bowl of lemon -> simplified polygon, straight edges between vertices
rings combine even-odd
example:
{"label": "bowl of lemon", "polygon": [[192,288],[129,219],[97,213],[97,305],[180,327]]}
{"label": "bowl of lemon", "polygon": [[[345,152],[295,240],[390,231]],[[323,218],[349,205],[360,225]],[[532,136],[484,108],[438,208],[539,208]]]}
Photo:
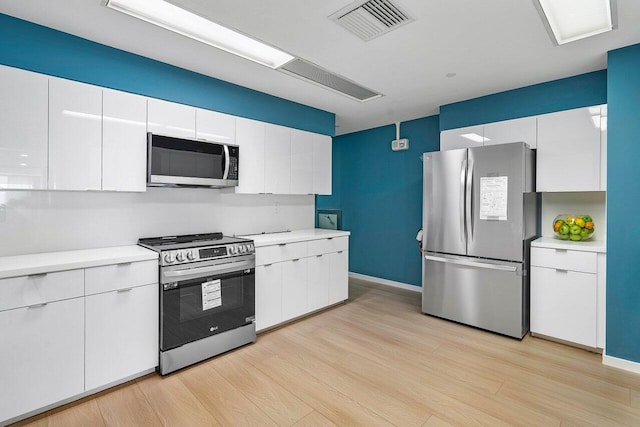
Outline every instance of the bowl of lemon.
{"label": "bowl of lemon", "polygon": [[553,229],[556,236],[562,240],[573,241],[582,241],[591,239],[595,231],[595,224],[591,216],[587,215],[571,214],[559,214],[553,221]]}

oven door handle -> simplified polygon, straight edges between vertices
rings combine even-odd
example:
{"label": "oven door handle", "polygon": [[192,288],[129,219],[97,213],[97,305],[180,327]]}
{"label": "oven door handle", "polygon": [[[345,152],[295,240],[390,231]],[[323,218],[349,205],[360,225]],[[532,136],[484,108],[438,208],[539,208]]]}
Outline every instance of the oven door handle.
{"label": "oven door handle", "polygon": [[218,265],[171,271],[162,272],[164,277],[170,279],[188,280],[205,276],[213,273],[217,274],[221,274],[245,270],[246,269],[250,269],[255,267],[255,261],[245,261],[229,263]]}

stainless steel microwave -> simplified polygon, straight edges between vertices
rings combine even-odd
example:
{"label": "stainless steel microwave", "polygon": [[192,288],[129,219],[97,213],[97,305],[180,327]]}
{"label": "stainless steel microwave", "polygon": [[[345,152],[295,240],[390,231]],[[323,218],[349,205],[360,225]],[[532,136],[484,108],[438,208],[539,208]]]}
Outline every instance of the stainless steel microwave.
{"label": "stainless steel microwave", "polygon": [[147,158],[147,186],[179,186],[220,188],[237,186],[239,170],[239,147],[235,145],[201,140],[186,139],[148,133]]}

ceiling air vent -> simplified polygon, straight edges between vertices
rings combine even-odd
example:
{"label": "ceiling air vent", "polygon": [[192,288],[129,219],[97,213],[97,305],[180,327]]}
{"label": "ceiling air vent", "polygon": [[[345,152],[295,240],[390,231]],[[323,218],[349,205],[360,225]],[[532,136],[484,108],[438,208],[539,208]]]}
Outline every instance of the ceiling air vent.
{"label": "ceiling air vent", "polygon": [[346,29],[359,37],[364,41],[368,41],[381,35],[396,29],[403,25],[413,21],[413,19],[397,5],[388,0],[369,0],[365,2],[359,1],[355,2],[328,17],[335,21]]}
{"label": "ceiling air vent", "polygon": [[355,99],[362,102],[383,96],[380,93],[370,90],[334,73],[328,71],[314,64],[296,57],[295,59],[278,68],[278,70],[321,86]]}

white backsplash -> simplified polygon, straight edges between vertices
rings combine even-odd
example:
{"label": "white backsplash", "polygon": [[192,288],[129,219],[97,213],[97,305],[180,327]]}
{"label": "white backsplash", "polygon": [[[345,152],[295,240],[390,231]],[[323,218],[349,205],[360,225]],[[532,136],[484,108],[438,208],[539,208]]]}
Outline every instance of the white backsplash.
{"label": "white backsplash", "polygon": [[544,192],[542,196],[542,235],[546,237],[550,237],[554,236],[553,227],[553,221],[556,216],[560,214],[582,214],[589,215],[593,218],[596,228],[593,236],[593,240],[602,241],[606,241],[606,192],[586,192],[548,193]]}
{"label": "white backsplash", "polygon": [[146,193],[65,192],[31,191],[0,191],[0,256],[136,244],[141,237],[212,232],[219,231],[227,235],[236,235],[276,231],[314,228],[314,195],[254,195],[236,194],[230,189],[162,188],[149,188]]}

